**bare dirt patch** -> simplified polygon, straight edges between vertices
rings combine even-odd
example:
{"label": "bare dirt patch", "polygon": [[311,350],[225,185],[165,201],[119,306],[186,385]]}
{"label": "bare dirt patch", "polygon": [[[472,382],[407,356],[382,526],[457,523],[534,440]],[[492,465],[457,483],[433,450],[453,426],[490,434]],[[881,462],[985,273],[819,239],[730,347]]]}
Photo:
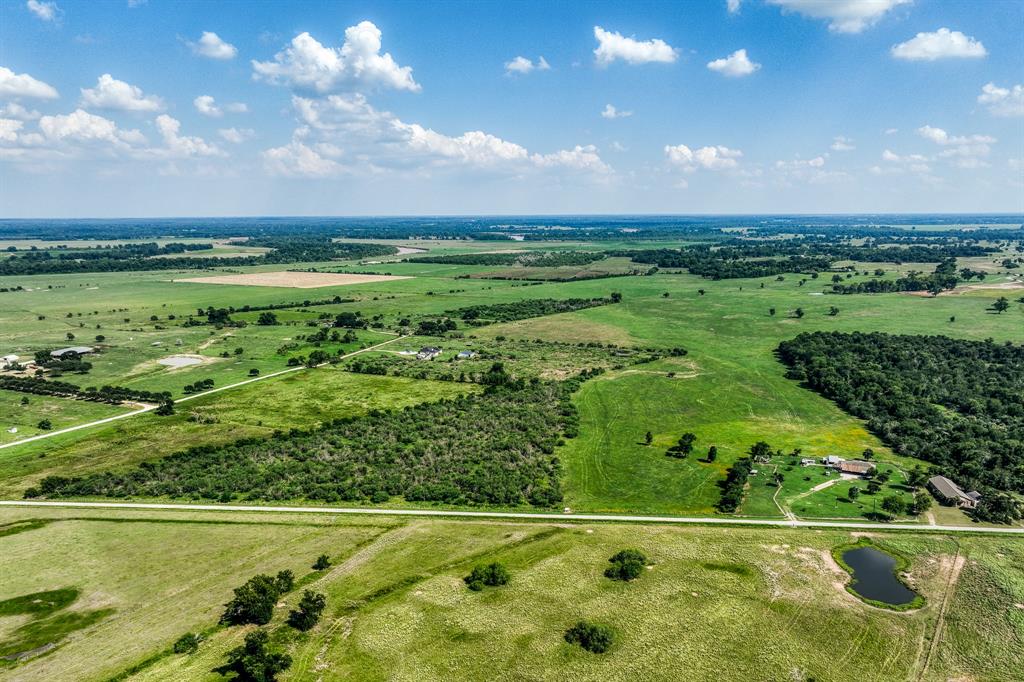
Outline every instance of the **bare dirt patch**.
{"label": "bare dirt patch", "polygon": [[191,283],[296,288],[304,289],[380,282],[396,280],[409,279],[409,277],[398,276],[341,273],[301,272],[280,271],[276,272],[266,272],[177,279],[173,281]]}

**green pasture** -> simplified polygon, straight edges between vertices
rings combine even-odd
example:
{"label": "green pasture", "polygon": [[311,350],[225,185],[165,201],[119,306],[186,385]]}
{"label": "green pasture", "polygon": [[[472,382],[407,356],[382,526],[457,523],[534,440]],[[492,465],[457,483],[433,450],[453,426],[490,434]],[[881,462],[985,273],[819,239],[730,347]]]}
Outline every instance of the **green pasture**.
{"label": "green pasture", "polygon": [[[250,628],[216,628],[216,621],[233,588],[257,572],[294,571],[301,587],[283,598],[269,627],[273,644],[293,656],[293,665],[281,680],[677,679],[681,669],[696,679],[809,679],[850,681],[981,679],[1010,681],[1024,663],[1024,622],[1014,604],[1024,603],[1024,585],[1019,568],[1024,549],[1012,539],[905,534],[876,536],[874,543],[910,558],[908,581],[927,601],[922,609],[898,614],[864,604],[843,589],[848,577],[830,558],[830,549],[856,539],[848,532],[790,529],[677,527],[340,518],[316,515],[192,512],[95,511],[11,508],[0,510],[0,524],[22,522],[22,531],[0,536],[0,572],[14,577],[0,584],[0,601],[67,587],[80,592],[68,610],[105,613],[59,640],[53,650],[10,667],[7,673],[20,680],[57,679],[103,680],[134,669],[123,680],[221,680],[212,671]],[[617,640],[607,655],[589,654],[564,642],[562,632],[581,618],[612,626]],[[287,611],[306,588],[325,593],[328,607],[319,625],[300,635],[283,624]],[[643,550],[651,567],[632,583],[616,583],[602,576],[609,556],[626,547]],[[475,594],[461,580],[475,564],[501,560],[513,575],[509,585]],[[183,656],[168,650],[176,638],[188,631],[206,634],[197,653]],[[0,617],[0,642],[14,642],[25,618]],[[329,555],[334,566],[321,573],[309,567],[321,552]]]}

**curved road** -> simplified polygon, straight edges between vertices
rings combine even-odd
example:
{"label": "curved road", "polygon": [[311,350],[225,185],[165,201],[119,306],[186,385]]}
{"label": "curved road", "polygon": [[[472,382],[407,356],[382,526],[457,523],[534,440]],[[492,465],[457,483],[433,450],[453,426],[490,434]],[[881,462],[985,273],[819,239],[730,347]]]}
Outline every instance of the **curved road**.
{"label": "curved road", "polygon": [[969,533],[1024,535],[1024,527],[991,527],[944,525],[907,525],[848,521],[827,521],[776,519],[750,519],[726,517],[684,517],[604,514],[467,511],[452,510],[276,506],[255,506],[237,505],[52,501],[0,500],[0,506],[15,507],[44,507],[153,510],[336,514],[406,516],[484,519],[508,519],[583,522],[635,522],[653,524],[683,524],[706,525],[761,526],[800,528],[833,528],[882,531]]}

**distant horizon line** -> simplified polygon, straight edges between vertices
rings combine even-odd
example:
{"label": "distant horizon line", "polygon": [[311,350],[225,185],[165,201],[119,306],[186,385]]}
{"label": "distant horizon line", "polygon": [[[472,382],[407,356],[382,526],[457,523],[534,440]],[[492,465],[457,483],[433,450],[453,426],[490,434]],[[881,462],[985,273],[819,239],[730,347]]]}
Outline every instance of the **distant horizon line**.
{"label": "distant horizon line", "polygon": [[474,213],[458,214],[432,213],[414,214],[350,214],[346,215],[304,214],[234,215],[127,216],[113,217],[28,217],[10,218],[0,217],[0,224],[7,223],[41,221],[66,221],[201,220],[316,219],[443,219],[497,218],[712,218],[793,217],[912,217],[917,216],[1012,217],[1024,219],[1023,211],[935,212],[910,211],[906,212],[802,212],[694,213]]}

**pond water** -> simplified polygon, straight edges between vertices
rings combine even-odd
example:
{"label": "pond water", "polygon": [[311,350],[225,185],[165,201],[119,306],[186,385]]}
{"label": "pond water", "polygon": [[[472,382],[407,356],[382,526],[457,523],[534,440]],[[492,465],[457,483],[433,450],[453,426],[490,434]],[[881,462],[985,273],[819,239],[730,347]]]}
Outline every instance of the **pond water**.
{"label": "pond water", "polygon": [[918,595],[898,579],[895,572],[897,562],[895,558],[888,554],[871,547],[859,547],[843,552],[842,559],[853,570],[853,581],[851,588],[858,594],[866,598],[895,606],[911,603]]}

